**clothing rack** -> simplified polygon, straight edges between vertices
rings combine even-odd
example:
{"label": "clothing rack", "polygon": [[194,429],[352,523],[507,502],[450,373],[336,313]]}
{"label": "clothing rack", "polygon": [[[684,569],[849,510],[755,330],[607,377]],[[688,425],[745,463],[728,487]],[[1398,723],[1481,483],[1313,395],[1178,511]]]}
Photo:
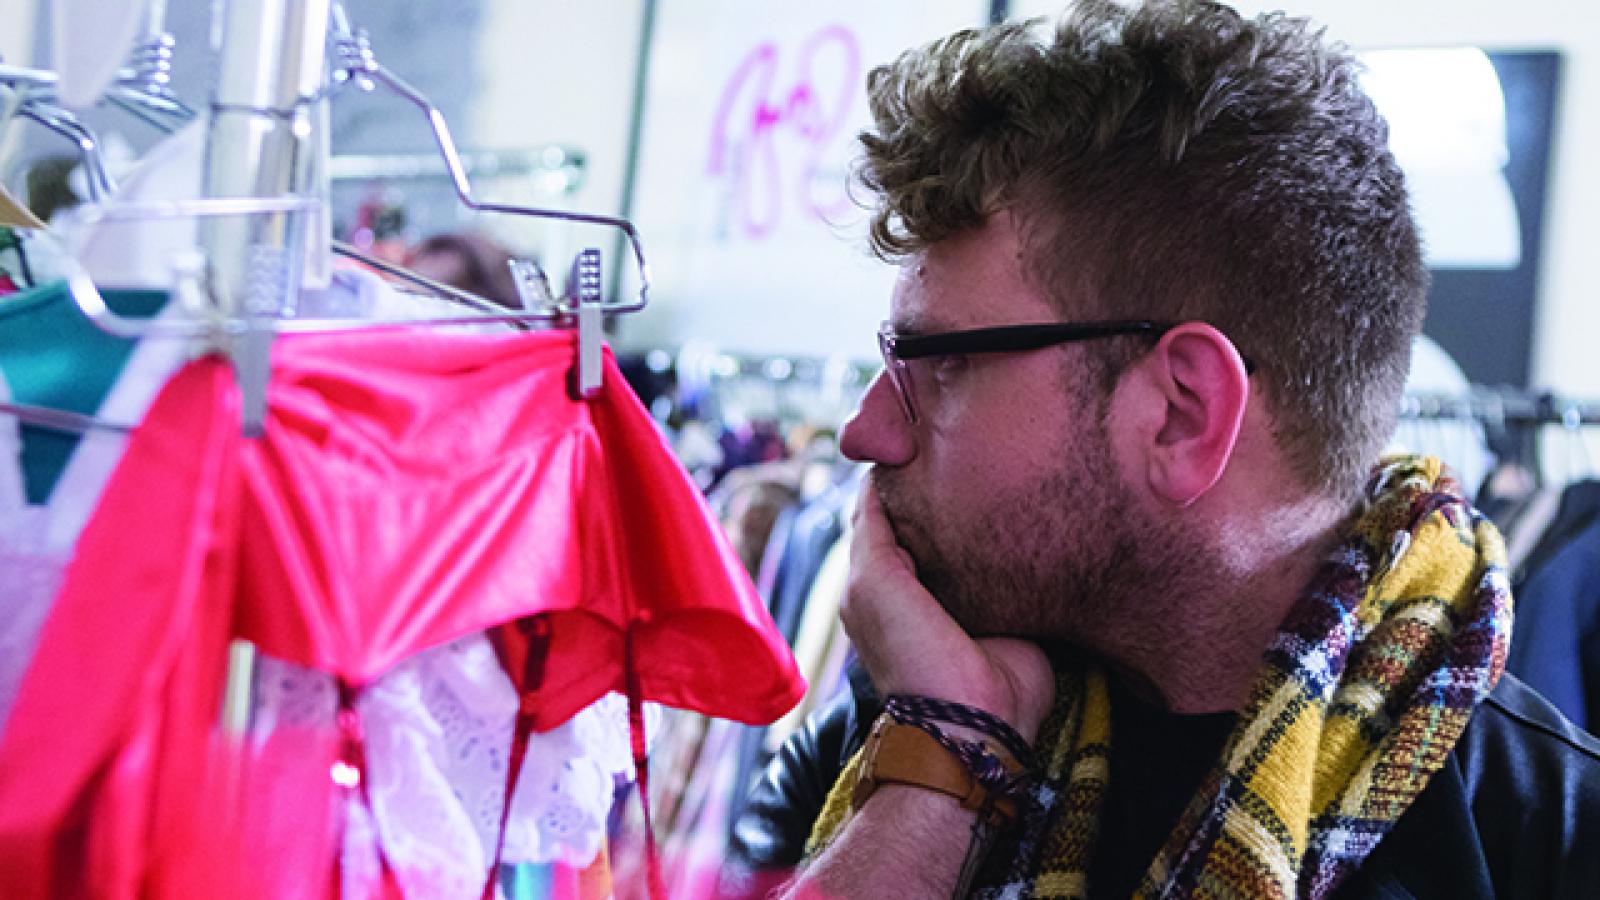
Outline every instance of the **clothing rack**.
{"label": "clothing rack", "polygon": [[[575,327],[578,337],[571,393],[585,400],[598,394],[601,376],[602,313],[632,312],[645,306],[650,279],[643,249],[632,223],[613,217],[480,201],[473,196],[468,173],[441,114],[425,97],[375,61],[364,33],[352,27],[336,0],[230,0],[214,9],[220,45],[207,129],[201,199],[158,203],[107,203],[115,188],[108,175],[98,180],[92,219],[200,218],[199,235],[205,266],[189,273],[194,316],[159,324],[126,320],[110,310],[93,282],[81,271],[68,276],[69,294],[93,324],[122,338],[156,334],[203,338],[230,358],[240,390],[243,432],[249,437],[262,434],[272,344],[278,332],[381,328],[381,321],[297,318],[300,290],[326,286],[331,275],[328,206],[330,176],[329,101],[332,88],[350,83],[369,90],[378,85],[399,94],[426,115],[439,151],[439,168],[448,174],[461,203],[478,212],[540,217],[621,229],[638,267],[637,298],[605,304],[601,291],[599,251],[585,248],[575,260],[567,297],[519,311],[405,320],[409,326],[544,321]],[[5,66],[0,79],[21,97],[15,112],[75,141],[91,173],[103,164],[94,135],[53,100],[59,78],[51,73]],[[160,25],[166,4],[155,0],[147,8],[145,37],[116,88],[164,112],[175,111],[165,85],[172,43]],[[251,655],[246,649],[230,662],[223,721],[226,732],[241,732],[247,718]],[[85,422],[9,403],[4,411],[53,428],[82,431]]]}
{"label": "clothing rack", "polygon": [[[377,860],[385,893],[399,882],[400,871],[382,842],[393,839],[400,847],[419,845],[374,826],[368,839],[341,823],[346,809],[364,808],[373,823],[382,823],[383,807],[368,799],[366,774],[384,771],[375,760],[369,767],[356,692],[393,664],[383,653],[399,658],[465,632],[482,633],[476,645],[505,671],[521,699],[504,777],[498,842],[471,822],[464,841],[486,838],[484,858],[451,851],[473,877],[488,878],[483,895],[493,894],[501,877],[511,803],[536,724],[544,732],[548,725],[530,715],[537,686],[541,715],[557,727],[575,714],[561,707],[550,684],[561,669],[592,676],[572,681],[572,700],[588,699],[598,662],[615,668],[602,673],[607,685],[624,685],[629,701],[624,741],[610,740],[608,749],[624,752],[643,783],[646,712],[641,702],[666,699],[702,713],[743,721],[770,721],[799,701],[803,688],[782,637],[764,615],[747,577],[733,577],[740,563],[714,533],[704,498],[684,479],[653,424],[623,390],[608,384],[611,363],[602,357],[602,314],[630,312],[646,305],[649,279],[643,248],[632,223],[615,217],[511,205],[475,198],[468,174],[496,174],[457,153],[443,117],[424,96],[374,61],[364,35],[351,28],[336,0],[228,0],[214,4],[214,32],[219,41],[217,79],[206,124],[176,138],[178,148],[192,148],[205,138],[201,197],[169,200],[118,199],[107,182],[103,204],[90,204],[83,212],[86,225],[198,218],[201,253],[174,254],[172,290],[148,289],[165,308],[152,317],[109,305],[111,278],[104,296],[83,266],[53,277],[49,289],[68,296],[51,302],[66,316],[82,311],[87,321],[118,338],[164,337],[193,339],[164,343],[180,373],[155,401],[160,414],[145,418],[97,516],[105,525],[91,530],[72,566],[81,574],[97,559],[120,574],[129,529],[119,518],[129,515],[152,534],[173,537],[148,554],[164,558],[161,579],[179,587],[168,589],[139,568],[138,590],[114,591],[121,599],[117,638],[127,647],[155,646],[155,663],[140,653],[100,654],[107,669],[131,663],[141,677],[82,677],[78,653],[39,653],[52,666],[70,669],[65,678],[49,669],[36,682],[93,695],[118,712],[118,721],[90,737],[104,746],[119,776],[100,806],[100,786],[54,760],[61,737],[48,714],[12,720],[7,740],[20,733],[16,721],[39,722],[27,732],[39,736],[9,743],[26,762],[3,771],[38,773],[28,779],[0,779],[0,789],[54,774],[65,789],[92,798],[71,808],[90,809],[97,817],[88,837],[78,840],[73,819],[32,812],[37,805],[6,802],[4,808],[27,811],[27,847],[50,847],[67,833],[90,859],[116,859],[128,864],[106,874],[93,867],[58,866],[47,872],[37,862],[53,858],[49,852],[11,852],[5,860],[7,886],[52,880],[113,883],[119,877],[130,884],[186,884],[190,874],[170,847],[187,849],[215,838],[218,849],[197,878],[217,874],[272,882],[277,866],[259,864],[257,858],[327,876],[320,862],[343,866],[346,834],[361,840],[362,862]],[[421,308],[430,318],[366,311],[367,306],[330,305],[327,315],[318,312],[320,262],[330,249],[327,209],[333,162],[328,151],[328,99],[341,84],[389,89],[411,103],[426,118],[441,156],[433,172],[446,174],[463,206],[478,212],[552,219],[621,230],[638,269],[634,292],[608,302],[602,291],[600,251],[590,248],[578,251],[564,296],[520,282],[523,307],[483,316]],[[286,374],[278,386],[289,392],[298,349],[312,350],[337,359],[335,341],[321,348],[286,339],[272,345],[279,334],[497,322],[509,324],[537,321],[575,332],[576,356],[565,358],[569,343],[564,335],[526,335],[533,340],[460,341],[443,365],[428,369],[429,358],[412,368],[425,374],[470,371],[478,359],[507,363],[484,377],[435,379],[457,393],[441,390],[429,411],[439,413],[429,443],[439,450],[441,461],[420,466],[438,510],[462,516],[462,527],[445,526],[439,553],[377,552],[357,560],[365,577],[371,559],[390,559],[396,577],[352,578],[350,591],[332,582],[324,599],[289,565],[277,566],[303,548],[309,557],[348,550],[319,527],[296,527],[305,522],[337,524],[352,534],[388,533],[395,520],[387,504],[366,502],[371,497],[399,496],[407,487],[386,478],[346,479],[337,467],[329,480],[348,492],[349,504],[371,518],[354,522],[337,513],[322,517],[324,496],[314,489],[301,496],[278,486],[311,483],[314,466],[299,469],[261,489],[274,499],[256,506],[224,502],[247,494],[242,466],[232,466],[227,454],[261,451],[273,441],[246,443],[225,419],[234,401],[226,377],[214,356],[224,354],[235,370],[245,437],[263,434],[266,384],[274,365]],[[337,729],[338,746],[319,741],[311,751],[326,757],[283,790],[297,789],[310,813],[263,821],[265,834],[283,833],[283,848],[222,860],[235,849],[230,829],[256,810],[245,802],[269,795],[255,782],[277,778],[276,755],[255,770],[256,742],[214,742],[210,731],[220,708],[224,735],[256,734],[252,713],[261,707],[253,688],[277,683],[271,661],[257,676],[256,646],[281,660],[308,661],[327,676],[314,682],[337,692],[337,710],[329,709],[325,726]],[[446,469],[487,496],[499,483],[477,466],[461,471],[458,437],[478,438],[477,428],[486,429],[485,442],[503,436],[518,452],[506,456],[504,471],[522,487],[548,470],[556,473],[535,486],[554,494],[557,508],[575,510],[570,530],[542,512],[549,506],[526,491],[495,491],[507,502],[503,519],[518,525],[495,531],[497,546],[462,563],[454,535],[484,528],[484,504],[462,500],[467,492],[434,488]],[[379,440],[416,427],[417,390],[386,394],[351,378],[352,389],[311,385],[308,397],[357,396],[351,412],[389,418]],[[59,597],[41,596],[52,605],[52,622],[86,623],[78,632],[100,635],[99,591],[119,577],[94,574],[70,579]],[[590,602],[584,591],[594,591],[595,618],[605,618],[622,633],[625,653],[614,653],[612,641],[584,640],[587,630],[549,640],[551,627],[559,636],[565,627],[532,617]],[[559,552],[559,587],[571,592],[542,607],[529,598],[544,599],[544,590],[492,596],[487,585],[528,584],[527,552],[545,553],[554,544]],[[660,641],[667,651],[649,650],[665,662],[639,679],[640,654],[631,640],[634,624],[649,621],[654,634],[669,634],[680,609],[688,610],[682,639]],[[382,617],[349,629],[361,639],[314,646],[309,635],[334,633],[316,623],[335,616],[318,604],[322,601]],[[435,342],[399,332],[374,336],[385,344],[350,356],[357,364],[406,358],[405,350]],[[84,431],[107,424],[48,408],[17,406],[16,416],[67,431]],[[251,591],[251,600],[235,603],[230,592],[242,581],[218,566],[289,579]],[[192,827],[187,802],[140,803],[145,796],[168,798],[193,792],[165,790],[168,780],[186,787],[198,784],[208,789]],[[156,95],[169,41],[155,37],[139,52],[148,57],[146,93]],[[762,365],[763,372],[795,378],[803,372],[856,374],[853,369],[789,363]],[[707,621],[717,626],[718,642],[742,648],[738,659],[726,660],[694,644],[705,637]],[[591,820],[604,824],[620,765],[591,780],[604,804]],[[389,586],[413,575],[417,581],[439,590],[418,590],[414,606],[401,608]],[[452,416],[455,411],[489,409],[485,395],[499,388],[509,397],[495,409],[514,409],[518,414]],[[223,701],[190,702],[197,684],[209,691],[226,658]],[[572,415],[586,440],[566,440],[578,429],[551,431],[545,405],[553,412]],[[267,544],[245,521],[259,509],[283,547]],[[107,700],[103,683],[138,689],[139,706]],[[239,622],[261,622],[283,615],[291,622],[292,637],[266,628],[251,632]],[[551,433],[550,466],[526,464],[541,450],[525,449]],[[430,512],[409,517],[422,532],[439,530],[443,517]],[[653,846],[646,856],[652,896],[663,896]],[[194,509],[175,501],[164,486],[194,486]],[[318,785],[340,804],[334,820],[316,819],[330,806],[310,787]],[[152,521],[140,492],[148,489],[167,515]],[[289,433],[294,402],[282,403],[291,414],[274,420],[273,437]],[[303,498],[315,509],[274,517],[277,501],[297,508]],[[439,867],[432,859],[412,867],[420,880],[432,879]],[[355,279],[340,278],[335,292],[358,280],[364,290],[378,280],[368,272]],[[453,619],[437,614],[446,601],[467,606]],[[649,545],[652,553],[611,554],[612,547]],[[343,888],[366,876],[333,869]],[[649,606],[664,584],[681,596]],[[594,868],[601,881],[609,880],[609,863],[603,856]],[[418,891],[415,896],[468,896],[463,891]],[[545,656],[551,646],[575,661],[570,665]],[[408,536],[391,541],[398,552],[418,545]],[[417,554],[434,558],[439,574],[427,573]],[[380,626],[399,621],[404,627],[396,640]],[[246,546],[257,548],[267,562],[252,566]],[[193,398],[204,417],[173,405]],[[413,275],[408,281],[441,294],[439,287]],[[188,527],[214,514],[218,528]],[[595,651],[581,659],[569,649],[581,644]],[[65,639],[49,645],[72,651],[78,644]],[[152,20],[165,9],[162,0],[153,0]],[[60,701],[63,709],[90,705],[82,701]],[[286,878],[297,887],[316,882],[307,878]],[[205,596],[207,580],[215,582],[217,596]],[[218,478],[189,477],[198,467]],[[83,751],[78,758],[93,763],[100,755]],[[18,793],[32,798],[33,785],[24,783]],[[184,443],[191,431],[200,433],[194,446]],[[318,443],[328,431],[317,431],[308,443]],[[525,351],[529,358],[508,358],[506,353]],[[289,830],[307,820],[319,827]],[[313,431],[327,425],[331,419],[309,424]],[[240,826],[240,834],[254,836],[257,830]],[[302,618],[314,624],[301,628],[292,623]],[[233,518],[232,511],[247,507],[252,511]],[[529,265],[524,282],[539,274]],[[9,872],[25,870],[21,879],[12,879]],[[467,806],[466,796],[448,797]],[[7,828],[8,841],[21,830]],[[388,464],[383,476],[401,467]],[[158,470],[173,474],[143,477]]]}
{"label": "clothing rack", "polygon": [[1535,392],[1509,388],[1475,387],[1470,394],[1462,395],[1436,394],[1407,394],[1402,400],[1399,415],[1402,420],[1438,420],[1476,422],[1488,425],[1559,425],[1573,429],[1600,425],[1600,401],[1578,399],[1549,392]]}
{"label": "clothing rack", "polygon": [[[581,187],[586,176],[587,156],[582,150],[557,143],[522,149],[460,152],[461,169],[469,176],[491,179],[525,178],[556,193],[571,194]],[[441,155],[435,152],[418,154],[355,154],[334,156],[329,162],[329,177],[333,182],[366,181],[416,181],[449,180],[452,174]]]}
{"label": "clothing rack", "polygon": [[[690,342],[674,353],[656,349],[643,357],[652,375],[648,386],[641,389],[641,396],[657,389],[671,393],[673,411],[657,415],[674,420],[680,412],[689,418],[726,424],[762,421],[834,430],[846,420],[875,375],[877,368],[838,354],[830,357],[750,354],[726,352],[706,344]],[[646,402],[654,402],[656,396],[648,396]]]}
{"label": "clothing rack", "polygon": [[727,352],[690,344],[683,347],[675,354],[662,350],[650,351],[646,356],[650,369],[660,373],[675,371],[679,378],[731,380],[757,379],[778,382],[809,383],[837,382],[843,388],[865,388],[875,375],[879,365],[859,362],[840,356],[809,356],[754,354]]}

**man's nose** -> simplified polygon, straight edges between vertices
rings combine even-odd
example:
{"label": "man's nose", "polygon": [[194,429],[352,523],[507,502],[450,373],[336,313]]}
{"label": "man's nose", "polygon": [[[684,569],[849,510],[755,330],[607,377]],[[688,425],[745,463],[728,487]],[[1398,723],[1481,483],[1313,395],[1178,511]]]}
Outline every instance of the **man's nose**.
{"label": "man's nose", "polygon": [[894,388],[886,372],[880,371],[863,396],[855,413],[845,424],[840,437],[840,452],[853,461],[876,463],[889,466],[901,466],[911,461],[915,454],[915,444],[910,426],[906,421]]}

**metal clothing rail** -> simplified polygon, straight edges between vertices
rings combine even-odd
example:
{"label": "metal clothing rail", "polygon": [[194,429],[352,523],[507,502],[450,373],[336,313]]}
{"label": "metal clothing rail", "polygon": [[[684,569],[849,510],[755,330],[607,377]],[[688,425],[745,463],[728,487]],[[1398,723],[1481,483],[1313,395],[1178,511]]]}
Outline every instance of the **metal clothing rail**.
{"label": "metal clothing rail", "polygon": [[[463,170],[468,176],[492,179],[503,178],[562,179],[561,192],[570,193],[580,186],[587,167],[587,157],[580,149],[556,144],[549,144],[534,148],[461,152],[459,158]],[[437,152],[414,154],[354,154],[333,156],[329,164],[329,176],[334,182],[345,181],[395,180],[407,181],[454,179],[445,159]]]}
{"label": "metal clothing rail", "polygon": [[1403,420],[1438,420],[1471,421],[1491,425],[1560,425],[1573,429],[1600,426],[1600,401],[1583,400],[1549,392],[1536,392],[1505,388],[1476,387],[1469,394],[1408,394],[1403,398],[1399,413]]}
{"label": "metal clothing rail", "polygon": [[853,361],[840,356],[808,356],[749,354],[715,351],[702,355],[693,353],[675,358],[667,351],[658,350],[645,353],[646,365],[654,371],[662,373],[689,367],[705,370],[710,377],[723,380],[762,380],[785,383],[808,383],[837,382],[844,387],[864,387],[871,381],[880,365]]}

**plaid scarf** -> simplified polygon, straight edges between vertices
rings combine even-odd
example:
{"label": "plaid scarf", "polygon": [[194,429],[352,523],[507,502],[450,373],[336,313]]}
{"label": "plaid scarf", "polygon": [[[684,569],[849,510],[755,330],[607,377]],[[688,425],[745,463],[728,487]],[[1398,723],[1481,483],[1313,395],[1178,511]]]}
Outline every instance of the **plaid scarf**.
{"label": "plaid scarf", "polygon": [[[1460,487],[1435,458],[1396,457],[1375,468],[1361,514],[1277,631],[1238,723],[1136,891],[1139,897],[1326,897],[1360,865],[1446,761],[1475,707],[1501,676],[1510,639],[1511,607],[1501,536],[1461,495]],[[1104,672],[1091,662],[1057,665],[1057,704],[1041,728],[1037,744],[1044,769],[1035,804],[997,841],[984,866],[974,897],[1088,897],[1087,877],[1109,776],[1111,706]],[[807,850],[815,854],[842,827],[861,758],[858,753],[833,787]]]}

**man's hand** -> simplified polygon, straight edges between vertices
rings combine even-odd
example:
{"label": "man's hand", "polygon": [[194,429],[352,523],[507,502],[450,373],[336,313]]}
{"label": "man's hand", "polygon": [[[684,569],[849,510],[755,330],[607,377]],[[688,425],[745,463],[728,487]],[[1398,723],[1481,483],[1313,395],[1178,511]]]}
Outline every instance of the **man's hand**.
{"label": "man's hand", "polygon": [[[1031,742],[1054,697],[1054,677],[1045,654],[1032,642],[1009,639],[972,639],[918,581],[910,555],[896,543],[870,478],[863,487],[853,518],[850,579],[840,613],[846,630],[880,693],[909,693],[977,706],[1005,720]],[[974,826],[976,815],[951,796],[914,786],[888,783],[879,786],[823,853],[788,887],[785,897],[947,897],[966,890],[976,861],[981,861],[987,847]],[[979,735],[961,726],[940,726],[966,741]]]}
{"label": "man's hand", "polygon": [[880,694],[908,693],[950,700],[984,709],[1006,720],[1031,742],[1054,697],[1054,676],[1044,652],[1032,642],[1004,638],[972,639],[918,581],[910,555],[897,544],[870,477],[862,487],[853,518],[849,584],[840,612],[843,625]]}

